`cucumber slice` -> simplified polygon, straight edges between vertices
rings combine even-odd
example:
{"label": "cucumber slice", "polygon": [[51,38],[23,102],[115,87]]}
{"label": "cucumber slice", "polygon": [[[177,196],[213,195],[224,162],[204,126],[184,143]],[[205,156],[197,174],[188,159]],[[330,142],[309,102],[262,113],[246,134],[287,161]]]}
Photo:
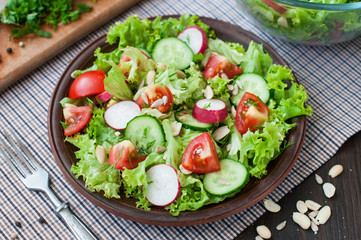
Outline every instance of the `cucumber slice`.
{"label": "cucumber slice", "polygon": [[[197,131],[206,131],[213,127],[213,124],[209,123],[204,123],[197,120],[192,116],[192,111],[190,110],[189,109],[187,113],[184,113],[184,111],[177,112],[175,115],[175,119],[179,122],[183,124],[181,125],[185,128]],[[185,119],[182,118],[184,117]]]}
{"label": "cucumber slice", "polygon": [[224,159],[220,161],[221,169],[220,171],[206,174],[203,180],[205,190],[211,194],[218,196],[222,196],[238,192],[240,190],[248,183],[249,179],[249,173],[247,168],[241,163],[237,161],[230,159]]}
{"label": "cucumber slice", "polygon": [[247,73],[241,75],[235,79],[234,84],[235,85],[237,80],[238,81],[242,84],[242,89],[239,89],[238,94],[231,97],[231,101],[236,107],[243,96],[245,92],[249,92],[254,94],[258,97],[265,103],[267,103],[270,97],[270,92],[267,86],[267,83],[265,79],[261,76],[256,74],[251,73]]}
{"label": "cucumber slice", "polygon": [[153,149],[165,142],[165,134],[162,126],[160,121],[155,117],[146,115],[142,115],[134,118],[127,124],[124,134],[126,138],[128,138],[137,148],[142,148],[148,153],[152,152],[152,148]]}
{"label": "cucumber slice", "polygon": [[155,46],[153,50],[152,55],[153,59],[157,62],[161,62],[167,65],[174,62],[175,68],[181,70],[189,67],[193,59],[193,51],[186,43],[179,39],[174,37],[165,38],[158,41]]}

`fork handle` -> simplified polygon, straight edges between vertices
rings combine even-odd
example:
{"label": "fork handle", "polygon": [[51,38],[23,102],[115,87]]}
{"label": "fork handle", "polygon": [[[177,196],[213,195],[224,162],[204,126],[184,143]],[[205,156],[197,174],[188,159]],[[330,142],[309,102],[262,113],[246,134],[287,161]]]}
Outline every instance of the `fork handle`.
{"label": "fork handle", "polygon": [[74,235],[75,235],[77,240],[98,240],[98,238],[84,223],[79,217],[74,214],[69,205],[70,204],[66,202],[62,202],[54,191],[49,187],[45,189],[43,189],[55,206],[56,208],[55,212],[60,216],[61,216],[66,223],[69,227]]}
{"label": "fork handle", "polygon": [[74,214],[70,207],[68,203],[63,203],[55,210],[64,220],[74,234],[78,240],[98,240],[98,239],[92,232],[83,222],[79,217]]}

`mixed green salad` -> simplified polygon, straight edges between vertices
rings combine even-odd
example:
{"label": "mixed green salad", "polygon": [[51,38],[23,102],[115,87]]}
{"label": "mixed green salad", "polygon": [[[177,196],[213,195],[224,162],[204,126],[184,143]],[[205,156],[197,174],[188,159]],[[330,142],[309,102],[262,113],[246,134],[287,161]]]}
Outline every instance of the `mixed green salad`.
{"label": "mixed green salad", "polygon": [[[352,39],[361,34],[361,9],[342,11],[334,11],[310,9],[298,7],[285,6],[269,0],[246,0],[244,1],[239,1],[243,8],[247,9],[247,12],[251,14],[260,21],[263,28],[273,34],[284,38],[291,41],[317,44],[317,43],[329,45],[333,43],[341,42]],[[308,2],[328,4],[342,4],[360,2],[359,0],[302,0]]]}
{"label": "mixed green salad", "polygon": [[153,21],[131,16],[124,22],[111,27],[107,35],[107,42],[118,46],[115,50],[103,53],[100,48],[95,51],[96,60],[90,68],[73,73],[74,81],[70,87],[68,96],[61,101],[65,121],[61,122],[64,128],[65,140],[78,148],[75,154],[79,160],[70,170],[78,177],[82,177],[87,188],[93,192],[101,192],[106,198],[120,198],[120,192],[137,200],[136,206],[149,211],[152,205],[165,207],[172,215],[177,216],[181,211],[196,210],[207,204],[217,203],[233,196],[243,188],[251,178],[260,178],[267,174],[267,165],[291,144],[284,140],[289,130],[295,126],[293,118],[302,115],[311,115],[311,107],[306,105],[308,96],[303,87],[295,82],[289,68],[275,64],[262,45],[251,41],[248,46],[222,41],[209,26],[200,21],[198,16],[185,14],[178,19],[171,18],[163,20],[159,16]]}

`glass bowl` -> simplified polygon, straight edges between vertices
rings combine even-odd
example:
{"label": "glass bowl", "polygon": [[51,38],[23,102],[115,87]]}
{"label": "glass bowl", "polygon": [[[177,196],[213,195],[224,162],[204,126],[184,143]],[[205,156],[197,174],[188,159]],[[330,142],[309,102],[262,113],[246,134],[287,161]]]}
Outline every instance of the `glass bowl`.
{"label": "glass bowl", "polygon": [[311,45],[330,45],[351,40],[361,35],[361,2],[338,4],[328,4],[311,2],[296,0],[236,0],[241,9],[249,16],[253,18],[257,24],[270,33],[278,38],[292,42]]}

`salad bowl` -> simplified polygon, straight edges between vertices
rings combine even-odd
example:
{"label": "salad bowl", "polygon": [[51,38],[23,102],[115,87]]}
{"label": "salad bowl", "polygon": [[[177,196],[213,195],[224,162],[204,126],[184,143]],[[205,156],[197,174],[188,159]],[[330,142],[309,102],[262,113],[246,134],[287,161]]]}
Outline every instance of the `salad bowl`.
{"label": "salad bowl", "polygon": [[[200,224],[216,221],[240,212],[256,204],[270,193],[283,181],[294,165],[301,150],[306,130],[306,116],[301,116],[294,119],[295,127],[290,130],[285,140],[294,143],[286,148],[275,160],[271,161],[267,168],[268,174],[260,179],[252,178],[244,188],[233,197],[226,199],[220,203],[207,205],[195,211],[188,211],[182,212],[176,217],[170,215],[168,211],[163,208],[152,206],[150,211],[144,210],[136,207],[136,200],[132,198],[127,198],[122,192],[119,199],[109,198],[104,197],[101,193],[91,192],[86,188],[82,179],[78,179],[71,171],[71,166],[78,161],[74,153],[77,149],[71,144],[64,141],[64,130],[59,122],[63,120],[62,111],[62,107],[58,102],[67,95],[72,82],[71,73],[79,69],[86,69],[92,64],[95,59],[93,55],[94,52],[99,46],[104,53],[113,50],[116,46],[109,45],[105,41],[107,36],[103,35],[92,42],[73,59],[63,73],[53,93],[50,103],[48,113],[48,131],[50,144],[57,164],[67,180],[77,191],[88,199],[93,203],[107,211],[123,218],[147,224],[166,226],[184,226]],[[288,66],[287,64],[277,52],[268,44],[264,42],[253,34],[242,29],[235,25],[218,20],[202,17],[200,17],[200,20],[211,27],[219,38],[225,41],[236,42],[247,46],[252,41],[263,44],[264,48],[273,59],[276,64]],[[177,18],[180,16],[164,16],[165,19],[169,17]]]}
{"label": "salad bowl", "polygon": [[361,9],[361,2],[348,0],[340,1],[322,0],[324,1],[296,0],[236,0],[241,10],[254,20],[258,25],[271,34],[276,37],[286,41],[308,45],[330,45],[344,42],[355,39],[361,35],[361,23],[360,19]]}

